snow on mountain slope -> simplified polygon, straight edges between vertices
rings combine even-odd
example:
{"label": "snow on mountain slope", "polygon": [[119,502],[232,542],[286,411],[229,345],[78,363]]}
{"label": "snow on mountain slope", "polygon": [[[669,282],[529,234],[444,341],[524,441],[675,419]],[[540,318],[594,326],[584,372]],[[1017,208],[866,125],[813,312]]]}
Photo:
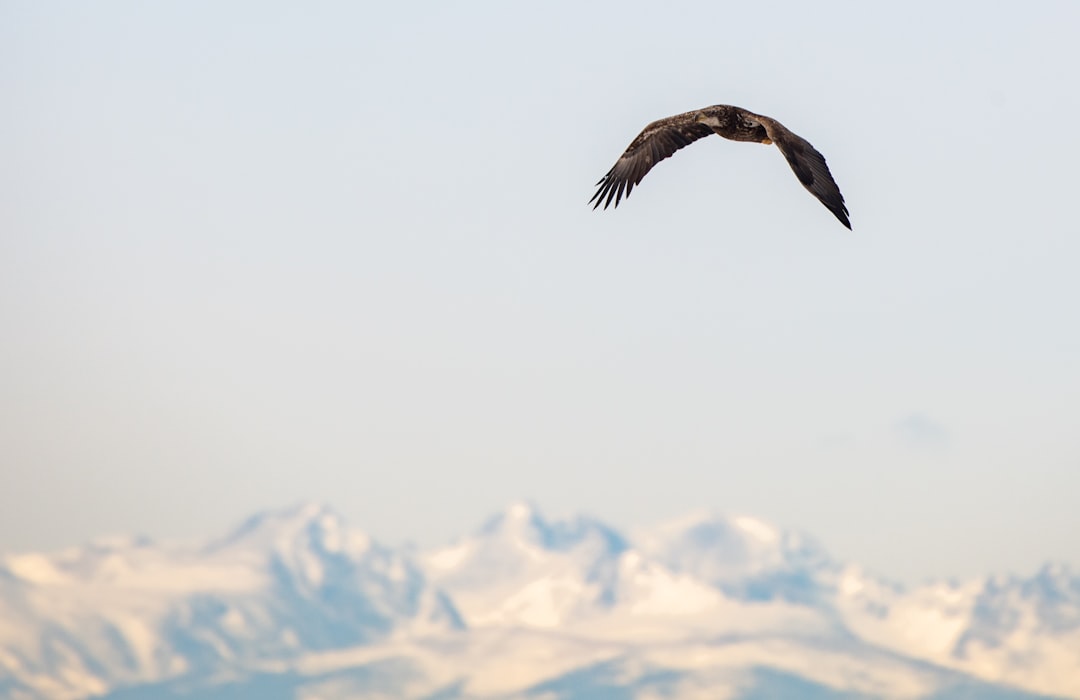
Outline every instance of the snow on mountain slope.
{"label": "snow on mountain slope", "polygon": [[780,599],[798,603],[817,603],[829,589],[823,578],[836,569],[823,549],[805,535],[781,529],[746,515],[730,517],[703,511],[640,532],[635,539],[636,546],[645,554],[676,572],[684,573],[715,586],[730,596],[749,601]]}
{"label": "snow on mountain slope", "polygon": [[1048,566],[1029,579],[989,577],[962,583],[929,584],[907,591],[875,581],[851,566],[843,575],[835,604],[848,627],[862,639],[893,651],[972,674],[987,681],[1011,684],[1038,692],[1080,697],[1080,577],[1062,566]]}
{"label": "snow on mountain slope", "polygon": [[50,697],[78,697],[103,692],[113,685],[154,681],[184,674],[210,674],[256,659],[287,657],[303,651],[334,648],[382,639],[399,630],[459,628],[461,623],[450,601],[427,586],[420,571],[401,556],[347,530],[337,516],[324,507],[310,505],[254,517],[229,536],[204,547],[158,546],[144,540],[99,541],[52,555],[31,554],[5,557],[0,564],[3,597],[0,601],[0,678],[10,676]]}
{"label": "snow on mountain slope", "polygon": [[597,697],[639,699],[664,697],[743,700],[785,697],[825,700],[932,698],[936,700],[1036,700],[1040,696],[983,683],[965,675],[913,661],[853,642],[826,644],[780,638],[689,641],[671,643],[611,641],[601,643],[557,630],[521,627],[510,629],[490,627],[450,638],[396,639],[378,645],[311,654],[272,669],[232,678],[222,684],[167,683],[110,694],[105,700],[159,700],[182,697],[188,700],[247,699],[420,698],[514,700],[590,700]]}
{"label": "snow on mountain slope", "polygon": [[611,626],[611,618],[623,621],[620,634],[627,634],[625,619],[633,617],[635,626],[657,630],[659,625],[645,621],[652,616],[665,619],[659,626],[674,629],[672,618],[681,618],[680,625],[694,622],[689,617],[704,619],[734,612],[735,607],[719,589],[693,576],[674,571],[632,549],[623,537],[607,526],[586,517],[549,521],[532,505],[520,501],[488,521],[477,532],[447,547],[422,555],[420,560],[431,581],[449,593],[471,627],[512,626],[551,628],[573,625]]}
{"label": "snow on mountain slope", "polygon": [[431,581],[448,592],[470,626],[516,623],[545,627],[553,627],[595,608],[613,604],[621,557],[628,547],[622,537],[606,526],[585,517],[550,524],[531,503],[518,502],[487,521],[476,533],[449,546],[421,556],[421,561]]}
{"label": "snow on mountain slope", "polygon": [[741,699],[768,697],[1004,698],[1031,700],[1036,692],[1080,699],[1080,577],[1062,567],[1048,567],[1031,578],[991,578],[905,589],[833,560],[809,538],[751,518],[701,513],[637,533],[631,540],[590,517],[548,520],[533,505],[517,502],[453,545],[414,556],[380,546],[323,506],[309,505],[256,515],[226,536],[202,545],[159,545],[143,539],[114,538],[53,554],[25,554],[0,558],[0,697],[16,700],[108,694],[110,700],[161,698],[456,698],[725,697]]}
{"label": "snow on mountain slope", "polygon": [[1051,569],[1030,580],[994,586],[992,580],[930,585],[908,590],[836,562],[809,537],[752,518],[701,512],[639,532],[629,541],[595,520],[549,521],[532,505],[518,502],[472,535],[420,558],[430,578],[450,593],[470,625],[553,628],[601,642],[616,640],[678,641],[783,637],[837,643],[852,637],[892,652],[977,676],[1046,693],[1065,693],[1080,698],[1079,581],[1065,570]]}

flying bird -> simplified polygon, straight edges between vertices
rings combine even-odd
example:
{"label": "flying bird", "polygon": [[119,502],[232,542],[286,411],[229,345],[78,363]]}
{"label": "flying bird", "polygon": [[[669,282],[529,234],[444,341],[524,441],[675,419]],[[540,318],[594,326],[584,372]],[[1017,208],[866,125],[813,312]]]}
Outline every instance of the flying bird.
{"label": "flying bird", "polygon": [[629,197],[632,190],[657,163],[671,156],[678,150],[704,137],[714,133],[731,140],[754,142],[777,146],[804,187],[828,208],[845,227],[851,227],[843,197],[826,164],[825,157],[807,141],[789,130],[776,120],[731,105],[715,105],[652,122],[638,135],[611,169],[597,184],[598,190],[589,201],[596,209],[602,202],[605,209],[613,203],[616,208],[623,196]]}

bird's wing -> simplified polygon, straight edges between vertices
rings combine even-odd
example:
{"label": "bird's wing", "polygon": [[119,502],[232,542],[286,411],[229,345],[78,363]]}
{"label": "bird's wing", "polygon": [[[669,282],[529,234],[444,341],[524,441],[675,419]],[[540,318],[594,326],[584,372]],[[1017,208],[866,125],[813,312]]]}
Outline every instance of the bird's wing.
{"label": "bird's wing", "polygon": [[605,210],[613,201],[616,208],[624,195],[628,197],[631,191],[658,162],[671,156],[678,150],[697,140],[713,133],[710,127],[695,120],[697,111],[680,114],[653,122],[637,136],[609,172],[597,183],[598,189],[588,203],[594,203],[594,209],[603,203]]}
{"label": "bird's wing", "polygon": [[827,166],[824,156],[807,141],[791,131],[775,120],[759,115],[752,115],[763,125],[770,140],[775,143],[804,187],[828,208],[842,224],[851,229],[848,212],[842,195]]}

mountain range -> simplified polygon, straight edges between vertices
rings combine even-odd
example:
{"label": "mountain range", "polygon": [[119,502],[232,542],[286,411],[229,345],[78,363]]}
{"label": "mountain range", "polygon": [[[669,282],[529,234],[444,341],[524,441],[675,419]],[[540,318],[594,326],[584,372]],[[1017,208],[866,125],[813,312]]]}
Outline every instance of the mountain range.
{"label": "mountain range", "polygon": [[534,505],[519,501],[489,519],[473,533],[432,551],[388,547],[355,530],[325,504],[306,504],[254,515],[223,537],[204,542],[158,544],[143,538],[103,539],[55,553],[23,553],[0,557],[0,697],[24,700],[43,698],[331,700],[339,698],[527,698],[539,700],[671,698],[746,699],[785,697],[832,699],[877,698],[989,699],[1080,698],[1080,576],[1061,565],[1047,565],[1029,578],[994,576],[906,588],[834,559],[813,538],[750,517],[701,512],[640,532],[624,533],[587,516],[548,520]]}

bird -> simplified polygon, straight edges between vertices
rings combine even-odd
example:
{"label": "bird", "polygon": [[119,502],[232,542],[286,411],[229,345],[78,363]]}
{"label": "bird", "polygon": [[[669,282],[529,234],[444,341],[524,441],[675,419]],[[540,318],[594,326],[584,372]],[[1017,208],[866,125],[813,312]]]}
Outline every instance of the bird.
{"label": "bird", "polygon": [[616,208],[624,196],[628,198],[632,190],[657,163],[671,156],[678,150],[704,137],[714,133],[731,140],[753,142],[777,146],[804,187],[820,201],[848,229],[852,229],[844,199],[827,166],[824,156],[809,143],[774,119],[731,105],[715,105],[672,116],[652,122],[636,137],[615,164],[597,184],[598,189],[589,202],[595,210],[602,202],[605,210],[613,203]]}

